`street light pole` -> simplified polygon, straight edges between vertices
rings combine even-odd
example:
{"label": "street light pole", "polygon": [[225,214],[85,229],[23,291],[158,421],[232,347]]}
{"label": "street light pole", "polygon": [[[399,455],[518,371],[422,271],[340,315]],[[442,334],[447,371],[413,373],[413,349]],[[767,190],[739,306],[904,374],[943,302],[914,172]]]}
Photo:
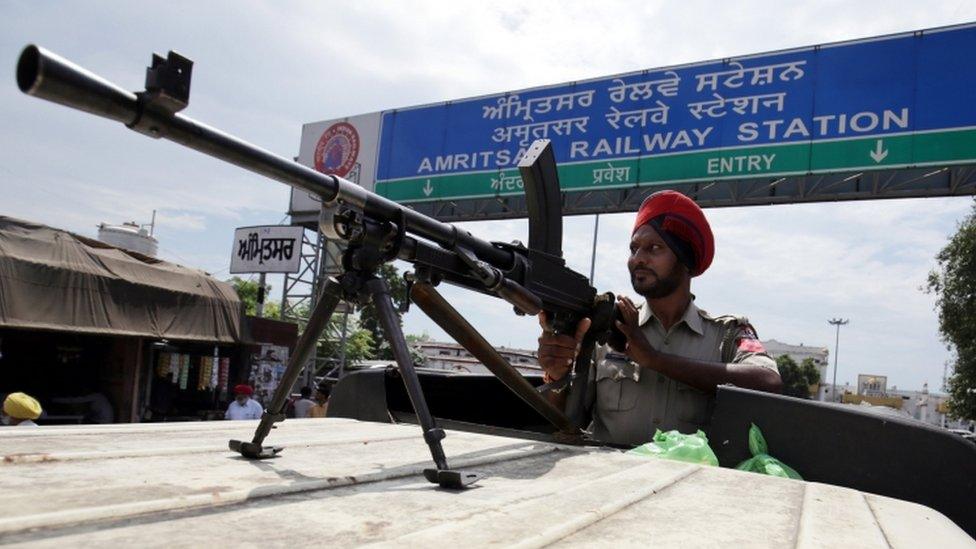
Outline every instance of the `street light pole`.
{"label": "street light pole", "polygon": [[594,229],[592,247],[591,257],[590,280],[590,284],[593,285],[594,284],[595,270],[595,257],[597,245],[598,238],[599,220],[600,215],[596,213],[594,223]]}
{"label": "street light pole", "polygon": [[833,379],[832,388],[834,401],[838,401],[837,392],[837,365],[838,359],[839,337],[839,332],[840,326],[845,325],[849,323],[849,319],[834,318],[835,319],[828,320],[828,324],[836,326],[835,351],[835,361],[833,373]]}

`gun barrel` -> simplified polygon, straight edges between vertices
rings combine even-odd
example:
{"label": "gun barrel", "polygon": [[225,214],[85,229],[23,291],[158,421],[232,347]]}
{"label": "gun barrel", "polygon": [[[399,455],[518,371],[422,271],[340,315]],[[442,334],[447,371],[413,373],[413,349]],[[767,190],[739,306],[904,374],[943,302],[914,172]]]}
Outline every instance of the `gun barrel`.
{"label": "gun barrel", "polygon": [[41,98],[129,125],[137,116],[138,110],[136,94],[125,90],[53,53],[35,45],[28,45],[22,52],[17,65],[17,80],[20,90],[26,94]]}
{"label": "gun barrel", "polygon": [[403,215],[407,231],[448,248],[458,245],[468,248],[480,258],[502,269],[509,269],[514,263],[513,254],[444,223],[365,190],[354,183],[333,175],[324,174],[273,153],[180,114],[146,108],[140,97],[41,47],[29,44],[21,54],[17,67],[17,84],[24,93],[116,121],[153,137],[166,139],[317,196],[328,205],[339,199],[360,204],[365,214],[392,221]]}

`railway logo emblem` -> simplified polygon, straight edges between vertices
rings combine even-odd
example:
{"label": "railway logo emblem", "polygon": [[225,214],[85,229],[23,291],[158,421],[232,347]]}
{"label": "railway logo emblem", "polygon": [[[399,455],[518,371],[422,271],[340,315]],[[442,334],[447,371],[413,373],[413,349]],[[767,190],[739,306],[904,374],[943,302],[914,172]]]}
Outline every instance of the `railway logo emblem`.
{"label": "railway logo emblem", "polygon": [[326,129],[317,143],[314,154],[314,166],[317,171],[344,177],[351,171],[357,160],[360,147],[360,138],[354,126],[345,122],[339,122]]}

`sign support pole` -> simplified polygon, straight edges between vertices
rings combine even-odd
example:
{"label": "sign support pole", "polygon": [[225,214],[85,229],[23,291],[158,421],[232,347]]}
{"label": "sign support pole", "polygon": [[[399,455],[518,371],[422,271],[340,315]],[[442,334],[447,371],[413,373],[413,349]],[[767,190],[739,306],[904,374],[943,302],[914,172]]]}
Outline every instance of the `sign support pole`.
{"label": "sign support pole", "polygon": [[266,281],[266,274],[263,272],[259,274],[259,285],[257,298],[256,311],[256,317],[263,317],[264,303],[265,299],[266,287],[265,283]]}

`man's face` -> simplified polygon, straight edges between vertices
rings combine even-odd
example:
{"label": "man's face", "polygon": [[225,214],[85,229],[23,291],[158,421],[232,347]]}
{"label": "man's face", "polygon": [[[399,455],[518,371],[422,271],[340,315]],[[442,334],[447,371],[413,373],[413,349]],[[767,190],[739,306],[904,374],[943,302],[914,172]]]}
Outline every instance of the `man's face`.
{"label": "man's face", "polygon": [[245,405],[249,397],[246,394],[242,393],[238,393],[235,397],[236,401],[241,405]]}
{"label": "man's face", "polygon": [[632,237],[628,262],[632,285],[636,293],[648,299],[655,299],[665,297],[673,293],[683,282],[687,274],[687,270],[678,261],[676,256],[652,226],[644,225],[637,230]]}

